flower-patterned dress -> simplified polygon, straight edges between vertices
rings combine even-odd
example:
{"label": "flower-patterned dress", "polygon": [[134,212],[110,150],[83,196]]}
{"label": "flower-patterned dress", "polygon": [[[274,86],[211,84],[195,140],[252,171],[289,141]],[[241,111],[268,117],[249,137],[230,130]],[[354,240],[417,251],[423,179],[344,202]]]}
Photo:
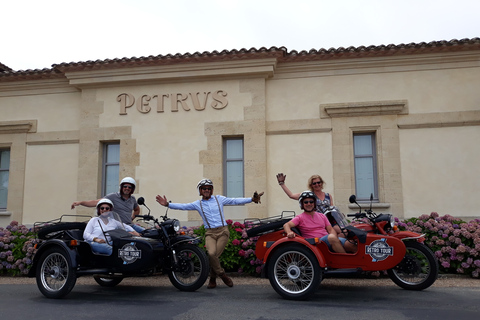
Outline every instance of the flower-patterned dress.
{"label": "flower-patterned dress", "polygon": [[320,200],[317,196],[316,199],[316,209],[318,212],[325,213],[325,212],[331,205],[331,198],[329,194],[330,193],[325,193],[325,197],[324,200]]}

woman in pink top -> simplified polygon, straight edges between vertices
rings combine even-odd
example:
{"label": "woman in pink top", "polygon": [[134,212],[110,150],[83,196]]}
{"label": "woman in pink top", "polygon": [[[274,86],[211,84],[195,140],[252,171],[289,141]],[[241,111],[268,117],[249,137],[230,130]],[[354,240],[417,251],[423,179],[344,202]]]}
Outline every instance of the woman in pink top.
{"label": "woman in pink top", "polygon": [[355,252],[355,245],[343,238],[339,238],[336,231],[333,228],[325,215],[315,211],[316,204],[315,203],[315,195],[310,191],[303,191],[299,197],[300,208],[304,210],[303,213],[295,217],[284,225],[284,230],[288,237],[291,238],[295,237],[295,233],[290,229],[294,227],[298,227],[304,238],[318,238],[329,246],[329,248],[338,253]]}

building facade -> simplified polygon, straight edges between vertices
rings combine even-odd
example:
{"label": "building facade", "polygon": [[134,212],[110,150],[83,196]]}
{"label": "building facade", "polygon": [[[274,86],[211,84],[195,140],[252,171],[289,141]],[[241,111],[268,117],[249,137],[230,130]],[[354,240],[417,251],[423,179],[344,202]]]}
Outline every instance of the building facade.
{"label": "building facade", "polygon": [[[246,218],[260,218],[279,215],[283,211],[300,211],[298,203],[288,198],[277,184],[276,174],[282,172],[287,175],[286,184],[294,193],[307,189],[307,180],[313,174],[320,174],[326,182],[325,191],[334,195],[334,203],[345,213],[354,212],[356,208],[347,202],[351,193],[367,204],[372,193],[374,211],[391,213],[400,218],[414,217],[434,211],[466,219],[480,218],[476,197],[480,184],[480,38],[415,44],[341,48],[328,50],[290,51],[282,47],[108,60],[58,64],[49,69],[15,71],[0,63],[0,226],[15,220],[27,225],[56,218],[63,214],[93,214],[93,209],[80,207],[70,211],[72,201],[97,199],[106,193],[118,190],[119,180],[128,175],[137,180],[136,196],[143,196],[155,216],[165,213],[164,208],[155,203],[155,196],[160,193],[173,202],[190,202],[199,198],[196,188],[197,182],[204,177],[214,180],[214,194],[250,197],[254,191],[265,191],[261,204],[226,207],[227,218],[240,221]],[[168,213],[191,225],[199,225],[201,221],[197,213],[176,211]]]}

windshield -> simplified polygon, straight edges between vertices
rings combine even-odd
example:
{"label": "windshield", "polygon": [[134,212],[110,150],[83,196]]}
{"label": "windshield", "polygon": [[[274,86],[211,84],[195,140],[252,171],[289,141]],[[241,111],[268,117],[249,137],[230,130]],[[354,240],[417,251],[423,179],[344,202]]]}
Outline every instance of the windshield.
{"label": "windshield", "polygon": [[98,216],[102,221],[104,224],[104,226],[102,226],[103,231],[106,231],[114,229],[121,229],[125,230],[125,227],[117,213],[113,211],[108,211],[103,213]]}
{"label": "windshield", "polygon": [[345,228],[349,225],[348,221],[345,216],[338,208],[333,206],[328,209],[325,213],[329,220],[332,224],[336,223],[341,229]]}

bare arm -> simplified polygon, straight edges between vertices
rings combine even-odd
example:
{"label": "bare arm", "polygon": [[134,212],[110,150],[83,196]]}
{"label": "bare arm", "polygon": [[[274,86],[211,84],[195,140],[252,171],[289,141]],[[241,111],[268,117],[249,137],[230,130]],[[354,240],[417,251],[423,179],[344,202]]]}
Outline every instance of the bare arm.
{"label": "bare arm", "polygon": [[285,232],[286,233],[288,238],[293,238],[295,237],[295,233],[290,229],[296,226],[292,221],[288,221],[290,222],[285,223],[283,227]]}
{"label": "bare arm", "polygon": [[284,173],[280,173],[278,174],[277,175],[277,180],[279,184],[283,190],[291,199],[298,200],[300,195],[300,193],[292,193],[288,188],[285,183],[286,175],[282,174]]}
{"label": "bare arm", "polygon": [[95,207],[100,199],[96,199],[98,200],[92,200],[80,201],[76,201],[72,203],[71,208],[72,209],[73,209],[77,206],[81,205],[87,207]]}
{"label": "bare arm", "polygon": [[333,235],[337,237],[338,237],[337,231],[330,225],[329,225],[325,227],[327,228],[326,229],[328,233]]}
{"label": "bare arm", "polygon": [[138,206],[134,209],[132,217],[132,220],[135,219],[136,216],[140,214],[140,207]]}

